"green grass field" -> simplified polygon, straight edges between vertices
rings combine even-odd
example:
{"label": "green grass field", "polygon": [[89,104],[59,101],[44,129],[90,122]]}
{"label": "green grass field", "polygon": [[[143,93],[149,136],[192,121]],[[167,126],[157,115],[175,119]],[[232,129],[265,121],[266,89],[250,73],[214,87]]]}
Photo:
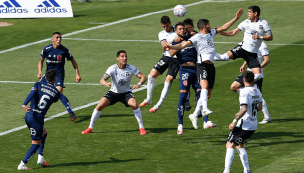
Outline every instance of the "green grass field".
{"label": "green grass field", "polygon": [[[184,120],[184,134],[180,136],[176,135],[177,123],[177,106],[179,98],[178,80],[174,81],[170,92],[160,110],[154,114],[149,112],[149,107],[141,108],[144,123],[148,134],[144,136],[139,135],[138,126],[132,110],[120,103],[104,109],[94,128],[94,134],[81,135],[81,131],[87,128],[95,105],[75,111],[79,119],[73,124],[67,114],[45,122],[48,133],[44,156],[51,166],[46,169],[36,165],[37,153],[27,165],[36,172],[187,172],[215,173],[224,171],[225,145],[229,132],[228,127],[239,108],[238,95],[229,89],[230,85],[239,74],[239,68],[243,60],[216,63],[216,83],[208,106],[214,113],[208,118],[218,125],[217,128],[203,130],[203,120],[199,120],[199,130],[194,130],[187,116],[195,110],[194,91],[191,97],[192,110],[186,113]],[[304,129],[303,124],[304,120],[302,108],[304,98],[302,89],[304,72],[303,68],[304,38],[302,29],[304,25],[301,21],[303,1],[207,1],[187,7],[187,15],[197,22],[201,17],[211,20],[211,27],[218,27],[233,18],[240,7],[247,11],[247,7],[254,4],[261,7],[261,17],[268,21],[274,35],[273,42],[267,42],[270,52],[271,63],[264,70],[263,95],[273,120],[272,124],[260,125],[246,147],[249,157],[250,168],[253,173],[304,173]],[[54,30],[66,34],[106,24],[152,12],[160,11],[172,8],[178,4],[190,4],[200,1],[190,0],[172,0],[164,2],[159,0],[136,0],[134,1],[95,1],[91,3],[71,2],[75,18],[23,19],[0,19],[1,22],[10,22],[15,25],[0,28],[0,75],[0,112],[0,133],[25,125],[23,118],[25,113],[21,106],[34,83],[21,83],[19,82],[37,82],[37,67],[41,50],[52,41],[47,41],[11,51],[2,53],[2,51],[22,45],[50,38]],[[109,89],[98,84],[100,79],[108,67],[116,62],[116,51],[123,49],[128,52],[128,63],[134,65],[147,76],[160,57],[162,52],[157,35],[162,28],[159,24],[160,17],[168,14],[173,24],[184,19],[173,16],[172,10],[124,21],[119,23],[82,32],[64,37],[62,44],[70,49],[79,66],[82,79],[81,84],[75,84],[75,73],[70,62],[66,62],[66,72],[64,93],[69,99],[72,107],[76,108],[99,100]],[[30,146],[31,140],[28,129],[23,129],[0,136],[0,172],[14,172]],[[234,37],[216,36],[214,39],[217,53],[223,53],[232,48],[242,40],[243,32]],[[156,79],[156,84],[153,94],[153,104],[159,99],[165,76]],[[51,107],[46,117],[50,117],[66,110],[59,101]],[[231,172],[242,172],[243,168],[236,151]],[[134,93],[139,104],[146,96],[146,89]],[[239,23],[246,19],[246,12],[242,17],[231,29],[236,28]],[[258,118],[262,121],[263,115],[259,111]],[[135,84],[139,81],[135,77],[131,84]],[[19,83],[3,82],[4,81],[18,81]]]}

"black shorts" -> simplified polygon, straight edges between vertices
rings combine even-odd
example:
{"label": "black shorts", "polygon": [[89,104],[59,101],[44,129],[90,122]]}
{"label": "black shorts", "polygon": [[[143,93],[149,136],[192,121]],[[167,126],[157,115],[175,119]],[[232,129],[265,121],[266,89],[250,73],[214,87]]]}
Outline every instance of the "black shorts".
{"label": "black shorts", "polygon": [[233,132],[230,132],[229,136],[227,141],[232,142],[237,146],[241,144],[248,144],[248,143],[250,139],[250,138],[255,131],[256,130],[242,130],[242,128],[236,127],[234,127],[232,131]]}
{"label": "black shorts", "polygon": [[[261,79],[253,83],[256,87],[257,85],[257,87],[260,91],[261,92],[262,92],[262,88],[263,78],[261,78]],[[242,86],[243,87],[244,87],[243,78],[243,74],[239,75],[235,80],[237,82],[241,84]]]}
{"label": "black shorts", "polygon": [[174,58],[168,57],[163,55],[161,59],[158,62],[153,68],[160,72],[162,75],[168,68],[168,71],[166,75],[169,75],[174,77],[174,79],[175,79],[177,75],[180,68],[179,63],[177,59],[178,58]]}
{"label": "black shorts", "polygon": [[234,60],[238,58],[242,58],[246,61],[249,68],[256,68],[260,67],[261,68],[260,64],[257,59],[257,53],[252,53],[245,50],[240,46],[242,45],[239,45],[234,48],[230,50],[232,52],[233,56],[233,58]]}
{"label": "black shorts", "polygon": [[122,102],[126,107],[129,107],[128,103],[129,99],[134,98],[135,98],[133,94],[131,93],[133,92],[119,93],[115,93],[111,91],[109,91],[102,97],[105,97],[112,103],[109,105],[113,105],[118,102]]}
{"label": "black shorts", "polygon": [[208,82],[208,87],[209,89],[213,89],[215,81],[215,74],[216,76],[215,66],[213,64],[199,63],[201,64],[197,64],[197,74],[198,82],[200,82],[202,80],[207,80]]}

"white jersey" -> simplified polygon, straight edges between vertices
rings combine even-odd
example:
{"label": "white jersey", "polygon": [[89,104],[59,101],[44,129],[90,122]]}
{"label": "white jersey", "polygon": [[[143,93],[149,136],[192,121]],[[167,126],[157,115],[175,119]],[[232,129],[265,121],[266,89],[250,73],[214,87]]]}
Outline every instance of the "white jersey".
{"label": "white jersey", "polygon": [[[171,42],[177,37],[179,36],[174,32],[174,26],[173,28],[173,32],[167,32],[164,30],[160,32],[159,31],[158,38],[159,36],[159,41],[162,42],[164,40],[168,41],[166,42]],[[169,50],[164,53],[163,54],[164,56],[171,57],[169,51]],[[175,55],[171,58],[177,58]]]}
{"label": "white jersey", "polygon": [[130,85],[132,76],[135,75],[135,76],[140,72],[135,66],[128,64],[127,63],[126,68],[122,69],[119,68],[118,64],[113,64],[115,65],[110,66],[105,73],[109,75],[112,79],[112,83],[110,91],[114,92],[115,93],[125,93],[131,91]]}
{"label": "white jersey", "polygon": [[247,105],[247,111],[244,115],[238,122],[236,126],[239,127],[240,127],[244,130],[256,130],[258,125],[257,116],[257,110],[262,101],[262,95],[260,91],[254,86],[247,86],[249,87],[241,88],[239,94],[239,98],[240,106],[245,105]]}
{"label": "white jersey", "polygon": [[259,19],[257,22],[251,22],[251,20],[247,19],[238,25],[238,29],[242,31],[243,29],[244,31],[244,35],[242,47],[245,50],[252,53],[257,53],[260,46],[261,46],[262,40],[260,39],[255,39],[255,41],[252,37],[252,35],[264,36],[267,31],[271,31],[271,29],[267,21],[260,18]]}
{"label": "white jersey", "polygon": [[197,50],[197,63],[201,63],[208,60],[214,63],[215,49],[214,45],[213,38],[216,34],[216,30],[214,29],[212,29],[210,33],[206,34],[197,33],[189,39]]}
{"label": "white jersey", "polygon": [[[260,65],[264,60],[263,56],[265,56],[269,55],[269,51],[267,46],[265,42],[263,40],[262,43],[257,54],[258,55],[257,58],[258,62],[259,60]],[[263,68],[261,68],[261,72],[262,76],[264,76],[263,72]],[[246,69],[251,71],[251,69],[249,68]]]}

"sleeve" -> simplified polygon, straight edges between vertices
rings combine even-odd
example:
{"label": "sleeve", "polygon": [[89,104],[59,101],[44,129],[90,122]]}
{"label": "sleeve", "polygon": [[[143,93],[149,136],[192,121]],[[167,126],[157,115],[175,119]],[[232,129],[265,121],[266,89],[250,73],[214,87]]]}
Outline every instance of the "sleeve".
{"label": "sleeve", "polygon": [[105,73],[106,75],[107,73],[110,77],[112,74],[113,70],[112,66],[110,66]]}
{"label": "sleeve", "polygon": [[262,43],[259,49],[260,52],[262,56],[264,56],[269,55],[269,51],[267,46],[263,40]]}
{"label": "sleeve", "polygon": [[74,59],[72,55],[68,49],[66,54],[67,60],[72,61],[70,60]]}
{"label": "sleeve", "polygon": [[244,30],[244,25],[245,21],[241,22],[238,26],[238,28],[240,31]]}
{"label": "sleeve", "polygon": [[32,88],[30,92],[26,98],[23,104],[23,105],[27,105],[34,97],[37,92],[38,84],[39,83],[35,83]]}
{"label": "sleeve", "polygon": [[217,31],[216,29],[212,29],[211,32],[212,37],[214,37],[216,35]]}
{"label": "sleeve", "polygon": [[246,94],[242,91],[244,90],[240,90],[239,97],[240,106],[244,105],[248,105],[248,102]]}
{"label": "sleeve", "polygon": [[192,36],[189,40],[189,42],[190,40],[192,44],[195,45],[197,44],[197,35]]}
{"label": "sleeve", "polygon": [[132,67],[134,68],[133,72],[135,76],[140,72],[135,66]]}
{"label": "sleeve", "polygon": [[41,56],[43,59],[47,56],[45,50],[46,52],[45,48],[44,48],[41,53]]}
{"label": "sleeve", "polygon": [[161,33],[160,31],[158,35],[159,39],[159,42],[163,42],[161,41],[166,40],[165,34],[161,31]]}
{"label": "sleeve", "polygon": [[267,21],[265,21],[264,26],[264,30],[267,34],[267,31],[271,31],[270,25],[269,25]]}

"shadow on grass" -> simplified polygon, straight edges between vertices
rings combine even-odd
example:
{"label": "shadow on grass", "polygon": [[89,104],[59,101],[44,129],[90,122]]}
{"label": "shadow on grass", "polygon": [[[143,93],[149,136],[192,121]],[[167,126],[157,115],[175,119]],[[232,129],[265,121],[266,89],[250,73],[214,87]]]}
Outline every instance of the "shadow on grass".
{"label": "shadow on grass", "polygon": [[[78,116],[77,114],[77,119],[72,123],[80,123],[84,121],[89,121],[91,119],[91,115],[84,115]],[[105,115],[101,114],[99,118],[115,117],[121,117],[134,116],[134,114],[115,114]],[[66,117],[66,116],[64,117],[56,117],[58,118],[62,118],[69,119],[70,122],[70,117]]]}
{"label": "shadow on grass", "polygon": [[139,161],[144,160],[142,159],[133,159],[121,160],[110,157],[109,156],[109,160],[108,161],[104,161],[88,162],[79,162],[65,163],[50,165],[50,167],[56,167],[71,166],[78,166],[83,165],[85,166],[97,164],[108,163],[120,163],[124,162]]}

